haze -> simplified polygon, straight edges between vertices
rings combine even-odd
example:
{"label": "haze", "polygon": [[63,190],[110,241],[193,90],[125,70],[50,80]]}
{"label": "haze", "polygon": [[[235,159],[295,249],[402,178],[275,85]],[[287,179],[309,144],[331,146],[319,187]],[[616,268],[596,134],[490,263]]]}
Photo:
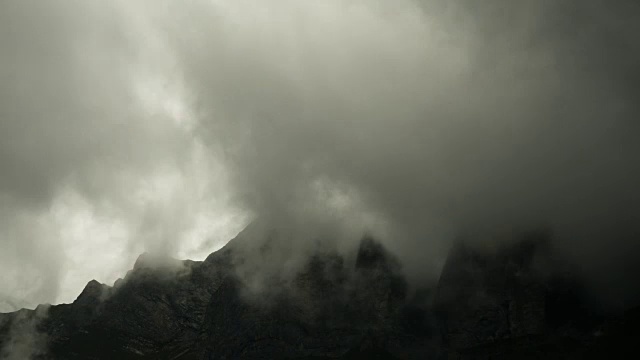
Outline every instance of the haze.
{"label": "haze", "polygon": [[434,280],[452,243],[463,235],[486,247],[507,240],[517,231],[541,227],[554,229],[554,247],[563,260],[580,267],[589,278],[622,296],[633,296],[640,231],[639,51],[640,7],[635,1],[559,1],[327,0],[43,1],[4,0],[0,6],[0,312],[41,303],[71,302],[91,278],[108,283],[123,275],[143,250],[184,258],[201,259],[224,244],[254,218],[291,232],[299,248],[316,237],[341,249],[351,247],[365,231],[379,238],[400,258],[409,277],[418,283]]}

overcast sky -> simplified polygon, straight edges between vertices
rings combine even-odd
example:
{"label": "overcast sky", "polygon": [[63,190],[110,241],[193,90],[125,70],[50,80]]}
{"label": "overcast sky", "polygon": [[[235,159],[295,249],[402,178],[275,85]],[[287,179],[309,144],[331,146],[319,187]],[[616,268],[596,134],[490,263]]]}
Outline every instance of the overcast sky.
{"label": "overcast sky", "polygon": [[633,1],[433,0],[196,0],[30,1],[4,0],[0,6],[0,311],[43,303],[71,302],[91,278],[110,284],[129,269],[141,251],[155,251],[182,258],[201,259],[224,244],[255,216],[293,231],[299,238],[326,237],[342,246],[366,231],[379,236],[402,260],[414,278],[434,278],[454,238],[467,233],[489,245],[515,231],[549,225],[556,231],[558,251],[590,273],[619,277],[635,259],[639,241],[640,215],[639,67],[640,5]]}

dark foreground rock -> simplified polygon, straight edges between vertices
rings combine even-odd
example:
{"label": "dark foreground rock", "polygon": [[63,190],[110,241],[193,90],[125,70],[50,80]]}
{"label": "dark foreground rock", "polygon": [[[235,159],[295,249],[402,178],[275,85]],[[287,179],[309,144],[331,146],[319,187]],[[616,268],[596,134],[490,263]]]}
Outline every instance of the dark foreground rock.
{"label": "dark foreground rock", "polygon": [[489,251],[477,251],[461,245],[450,254],[440,279],[434,305],[448,359],[577,359],[626,358],[633,354],[640,355],[640,351],[635,344],[640,339],[637,329],[640,325],[639,310],[618,314],[604,311],[595,301],[577,279],[569,273],[546,273],[539,271],[540,266],[550,266],[546,261],[549,254],[548,243],[549,235],[545,233],[530,233],[511,245]]}
{"label": "dark foreground rock", "polygon": [[[452,251],[436,288],[409,292],[397,262],[381,245],[368,238],[363,240],[355,257],[350,261],[334,253],[318,252],[308,257],[297,273],[282,277],[266,270],[268,262],[261,268],[247,270],[246,265],[259,256],[269,257],[269,243],[256,246],[247,243],[241,235],[224,248],[212,254],[203,262],[156,259],[148,255],[141,256],[127,276],[110,287],[92,280],[73,303],[0,315],[0,358],[17,359],[396,359],[488,359],[609,358],[623,351],[636,351],[640,311],[630,311],[622,315],[606,316],[590,310],[576,282],[570,279],[539,277],[533,265],[541,240],[533,238],[487,254],[461,246]],[[259,288],[252,283],[252,270],[261,274]]]}

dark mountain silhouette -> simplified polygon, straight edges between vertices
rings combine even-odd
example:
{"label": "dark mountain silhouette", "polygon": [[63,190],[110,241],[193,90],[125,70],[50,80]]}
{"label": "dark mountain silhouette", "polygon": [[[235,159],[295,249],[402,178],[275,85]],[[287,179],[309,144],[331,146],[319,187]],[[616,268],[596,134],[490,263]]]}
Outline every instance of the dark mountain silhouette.
{"label": "dark mountain silhouette", "polygon": [[132,270],[112,287],[91,280],[72,304],[47,306],[0,315],[0,357],[46,359],[456,359],[497,359],[608,358],[626,351],[638,352],[640,312],[637,308],[622,314],[605,314],[592,308],[578,283],[570,277],[539,276],[534,269],[535,258],[545,251],[545,235],[528,236],[512,245],[486,253],[461,245],[452,250],[437,287],[410,292],[397,261],[381,244],[368,237],[362,240],[353,262],[335,253],[319,251],[308,258],[299,273],[283,278],[273,277],[268,289],[253,290],[237,267],[266,252],[265,246],[252,246],[241,235],[202,262],[159,259],[147,254],[141,255]]}

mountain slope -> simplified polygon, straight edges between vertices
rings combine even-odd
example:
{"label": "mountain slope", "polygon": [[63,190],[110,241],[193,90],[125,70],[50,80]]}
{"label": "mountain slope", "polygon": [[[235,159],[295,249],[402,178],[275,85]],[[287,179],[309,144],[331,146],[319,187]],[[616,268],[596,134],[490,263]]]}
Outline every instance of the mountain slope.
{"label": "mountain slope", "polygon": [[[270,249],[281,250],[271,242],[252,243],[245,232],[202,262],[159,259],[147,254],[142,255],[128,275],[110,287],[91,280],[73,303],[0,315],[0,358],[17,359],[269,359],[439,359],[583,358],[588,355],[599,356],[630,347],[639,335],[630,329],[640,324],[637,311],[618,317],[605,318],[583,307],[581,295],[571,291],[572,281],[559,282],[537,276],[531,265],[544,240],[531,238],[488,255],[463,246],[452,251],[436,289],[418,291],[410,296],[398,262],[380,244],[369,238],[363,239],[352,262],[335,253],[318,251],[305,258],[298,271],[293,273],[267,271],[268,265],[275,270],[285,265],[276,262]],[[258,269],[245,267],[261,258]],[[252,276],[257,274],[261,287],[256,288]]]}

